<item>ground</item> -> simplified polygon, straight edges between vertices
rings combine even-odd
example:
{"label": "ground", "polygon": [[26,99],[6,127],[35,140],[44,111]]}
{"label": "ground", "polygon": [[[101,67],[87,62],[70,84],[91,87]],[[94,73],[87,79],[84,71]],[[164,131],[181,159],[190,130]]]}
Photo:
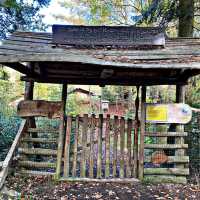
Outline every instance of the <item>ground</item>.
{"label": "ground", "polygon": [[[61,183],[57,183],[52,180],[48,177],[43,177],[39,176],[35,177],[28,176],[28,177],[15,176],[11,176],[7,178],[6,184],[7,188],[15,190],[21,194],[21,198],[17,198],[23,200],[27,199],[34,200],[82,200],[86,199],[90,200],[122,200],[130,200],[134,199],[147,200],[171,200],[188,200],[192,199],[196,200],[200,199],[200,188],[194,185],[189,184],[187,185],[160,184],[156,185],[142,183],[128,184],[117,184],[105,183],[101,184],[97,183],[76,183],[70,184],[62,182]],[[7,198],[4,196],[3,200]]]}

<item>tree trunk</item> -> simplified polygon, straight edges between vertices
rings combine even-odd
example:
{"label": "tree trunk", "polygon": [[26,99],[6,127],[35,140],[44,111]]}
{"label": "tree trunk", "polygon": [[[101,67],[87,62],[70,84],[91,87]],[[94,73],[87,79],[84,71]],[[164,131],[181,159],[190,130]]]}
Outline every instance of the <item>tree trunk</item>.
{"label": "tree trunk", "polygon": [[194,0],[179,0],[179,29],[178,36],[181,37],[192,37],[193,35],[194,16]]}

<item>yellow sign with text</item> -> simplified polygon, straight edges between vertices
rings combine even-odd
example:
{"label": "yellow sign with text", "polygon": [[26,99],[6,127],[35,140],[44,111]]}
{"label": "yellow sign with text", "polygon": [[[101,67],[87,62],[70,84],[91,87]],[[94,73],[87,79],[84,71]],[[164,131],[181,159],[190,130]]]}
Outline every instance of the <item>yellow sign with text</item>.
{"label": "yellow sign with text", "polygon": [[149,105],[147,106],[146,115],[146,120],[149,121],[167,121],[167,105],[156,105],[158,106],[153,105]]}

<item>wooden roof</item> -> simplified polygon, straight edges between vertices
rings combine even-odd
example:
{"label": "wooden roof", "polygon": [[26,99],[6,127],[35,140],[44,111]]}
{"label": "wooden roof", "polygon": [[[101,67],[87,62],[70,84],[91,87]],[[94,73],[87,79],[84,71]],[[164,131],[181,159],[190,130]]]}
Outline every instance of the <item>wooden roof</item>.
{"label": "wooden roof", "polygon": [[168,39],[166,42],[166,47],[162,49],[139,50],[119,48],[113,48],[109,47],[105,48],[88,49],[75,46],[59,45],[52,44],[52,33],[21,32],[15,32],[0,45],[0,63],[17,70],[26,75],[22,80],[34,80],[38,82],[56,83],[89,84],[97,84],[102,85],[109,84],[132,85],[151,85],[174,84],[186,84],[189,77],[200,74],[200,39],[179,38],[173,39]]}

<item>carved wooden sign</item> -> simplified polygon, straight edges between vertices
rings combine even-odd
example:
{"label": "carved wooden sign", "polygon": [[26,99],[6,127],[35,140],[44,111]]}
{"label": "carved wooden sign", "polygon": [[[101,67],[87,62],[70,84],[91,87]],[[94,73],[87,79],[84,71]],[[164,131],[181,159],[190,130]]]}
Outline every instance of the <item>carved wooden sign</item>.
{"label": "carved wooden sign", "polygon": [[147,122],[156,123],[169,123],[182,124],[186,124],[190,122],[192,117],[192,110],[190,106],[186,104],[181,103],[178,103],[174,104],[146,104],[146,120]]}
{"label": "carved wooden sign", "polygon": [[29,100],[25,100],[23,101],[22,101],[18,104],[17,111],[18,116],[23,117],[31,117],[33,116],[37,117],[41,116],[42,117],[55,118],[59,118],[61,114],[61,112],[62,102],[53,102],[41,100],[32,100],[34,101]]}
{"label": "carved wooden sign", "polygon": [[165,47],[165,35],[163,29],[156,27],[145,27],[123,26],[85,26],[63,25],[53,25],[52,29],[53,33],[53,43],[57,44],[68,45],[93,47],[94,46],[127,46],[131,47],[144,46],[156,46]]}

